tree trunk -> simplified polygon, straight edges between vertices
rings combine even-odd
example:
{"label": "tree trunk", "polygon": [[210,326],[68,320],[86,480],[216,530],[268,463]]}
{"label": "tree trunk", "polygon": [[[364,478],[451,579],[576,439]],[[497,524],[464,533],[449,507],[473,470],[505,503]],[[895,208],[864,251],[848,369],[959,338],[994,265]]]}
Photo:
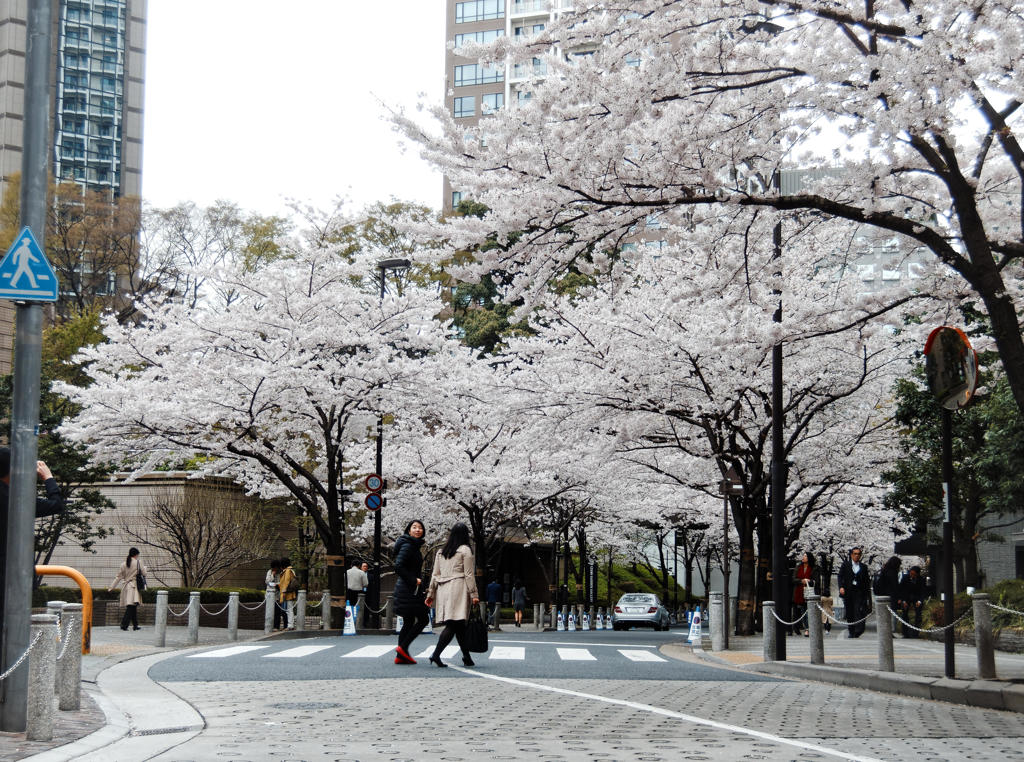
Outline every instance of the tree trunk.
{"label": "tree trunk", "polygon": [[735,631],[737,635],[753,635],[755,631],[755,618],[757,597],[756,570],[756,558],[752,528],[753,522],[747,521],[737,522],[737,528],[739,535],[739,561],[737,585],[737,594]]}

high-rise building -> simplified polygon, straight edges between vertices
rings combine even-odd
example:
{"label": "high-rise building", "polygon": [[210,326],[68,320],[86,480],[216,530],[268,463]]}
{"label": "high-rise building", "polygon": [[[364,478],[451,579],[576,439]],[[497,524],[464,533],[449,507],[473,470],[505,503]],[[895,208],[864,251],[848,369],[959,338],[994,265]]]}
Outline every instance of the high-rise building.
{"label": "high-rise building", "polygon": [[[445,86],[447,104],[454,116],[468,125],[477,123],[481,117],[510,104],[530,98],[529,81],[544,74],[544,62],[540,59],[511,68],[503,66],[492,68],[479,65],[476,61],[460,57],[449,46],[445,62]],[[469,42],[486,43],[504,35],[522,38],[540,34],[556,15],[572,11],[573,0],[446,0],[446,40],[453,43],[456,49]],[[443,208],[449,210],[461,201],[461,191],[451,187],[446,178],[444,188]]]}
{"label": "high-rise building", "polygon": [[[144,72],[147,0],[53,0],[53,14],[50,104],[52,173],[55,180],[75,182],[89,189],[108,192],[111,197],[140,195],[141,186]],[[27,0],[6,0],[0,8],[0,195],[5,191],[11,176],[21,172],[23,136]],[[0,373],[10,372],[14,309],[12,303],[0,300]]]}

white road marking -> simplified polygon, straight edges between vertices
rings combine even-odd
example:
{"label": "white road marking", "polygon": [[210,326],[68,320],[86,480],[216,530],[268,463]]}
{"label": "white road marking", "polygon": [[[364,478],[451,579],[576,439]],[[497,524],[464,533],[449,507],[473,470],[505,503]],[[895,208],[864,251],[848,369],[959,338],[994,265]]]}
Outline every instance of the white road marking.
{"label": "white road marking", "polygon": [[517,646],[493,646],[487,657],[492,660],[525,660],[525,648]]}
{"label": "white road marking", "polygon": [[565,689],[519,679],[511,678],[472,670],[452,665],[456,670],[477,678],[488,679],[528,688],[621,706],[687,722],[754,737],[776,743],[834,756],[843,759],[865,762],[883,762],[875,758],[847,753],[839,750],[774,735],[760,731],[706,719],[641,703]]}
{"label": "white road marking", "polygon": [[665,662],[667,660],[650,651],[626,649],[619,649],[619,652],[629,660],[637,662]]}
{"label": "white road marking", "polygon": [[596,661],[596,659],[586,648],[556,648],[557,652],[560,658],[565,661]]}
{"label": "white road marking", "polygon": [[378,658],[386,653],[394,651],[395,645],[367,645],[345,654],[340,658]]}
{"label": "white road marking", "polygon": [[328,649],[335,647],[331,645],[308,645],[306,646],[301,646],[274,653],[264,654],[261,658],[299,658],[319,652]]}
{"label": "white road marking", "polygon": [[270,647],[266,645],[240,645],[214,651],[195,654],[191,654],[186,658],[223,658]]}
{"label": "white road marking", "polygon": [[[457,644],[451,644],[445,648],[441,655],[442,660],[446,659],[450,659],[461,653],[461,651]],[[430,647],[415,655],[415,658],[423,658],[425,659],[432,655],[434,651],[434,647]]]}

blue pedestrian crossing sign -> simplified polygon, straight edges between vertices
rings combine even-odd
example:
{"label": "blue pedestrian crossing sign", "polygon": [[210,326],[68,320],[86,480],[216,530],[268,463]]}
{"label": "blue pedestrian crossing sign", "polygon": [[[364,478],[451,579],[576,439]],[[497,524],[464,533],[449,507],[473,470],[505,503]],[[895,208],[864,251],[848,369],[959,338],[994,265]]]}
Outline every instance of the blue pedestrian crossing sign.
{"label": "blue pedestrian crossing sign", "polygon": [[0,263],[0,299],[23,301],[56,301],[58,297],[58,281],[55,273],[30,229],[26,225],[15,240]]}

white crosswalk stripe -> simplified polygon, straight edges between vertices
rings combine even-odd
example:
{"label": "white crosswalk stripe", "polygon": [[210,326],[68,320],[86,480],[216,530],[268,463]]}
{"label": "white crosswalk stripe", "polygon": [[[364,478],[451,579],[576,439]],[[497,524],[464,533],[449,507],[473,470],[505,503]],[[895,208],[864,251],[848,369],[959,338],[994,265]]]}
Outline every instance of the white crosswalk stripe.
{"label": "white crosswalk stripe", "polygon": [[370,645],[364,646],[353,651],[342,655],[342,658],[377,658],[395,649],[395,645]]}
{"label": "white crosswalk stripe", "polygon": [[667,660],[650,651],[627,649],[618,649],[619,652],[629,660],[637,662],[665,662]]}
{"label": "white crosswalk stripe", "polygon": [[596,661],[596,657],[593,656],[587,648],[556,648],[557,652],[560,658],[565,661]]}
{"label": "white crosswalk stripe", "polygon": [[213,651],[188,655],[188,658],[224,658],[237,655],[248,652],[263,649],[270,646],[264,645],[240,645]]}
{"label": "white crosswalk stripe", "polygon": [[[455,644],[451,644],[445,648],[441,656],[442,660],[446,659],[450,659],[461,653],[459,647]],[[415,658],[420,658],[427,659],[434,652],[434,647],[430,647],[415,655]]]}
{"label": "white crosswalk stripe", "polygon": [[262,658],[299,658],[328,649],[335,647],[331,645],[309,645],[296,647],[282,651],[263,655]]}
{"label": "white crosswalk stripe", "polygon": [[525,660],[525,647],[501,646],[493,646],[487,657],[492,660]]}

